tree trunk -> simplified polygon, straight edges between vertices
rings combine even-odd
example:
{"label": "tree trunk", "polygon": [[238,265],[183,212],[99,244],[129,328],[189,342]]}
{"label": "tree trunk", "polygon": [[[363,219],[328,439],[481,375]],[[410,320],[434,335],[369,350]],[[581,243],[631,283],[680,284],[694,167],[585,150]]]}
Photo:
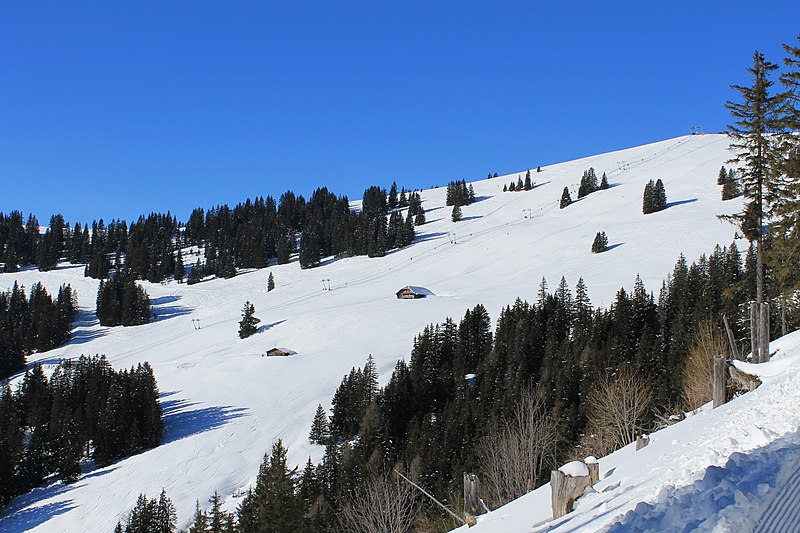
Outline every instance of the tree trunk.
{"label": "tree trunk", "polygon": [[781,336],[785,336],[787,332],[786,309],[786,299],[782,295],[781,302]]}
{"label": "tree trunk", "polygon": [[769,361],[770,355],[769,351],[770,333],[769,303],[765,302],[761,303],[760,316],[760,325],[759,332],[760,350],[761,362],[765,362]]}
{"label": "tree trunk", "polygon": [[759,326],[757,302],[750,302],[750,319],[751,341],[751,358],[753,363],[760,363],[761,361],[759,355],[760,344],[758,338]]}
{"label": "tree trunk", "polygon": [[712,390],[713,408],[716,408],[726,403],[726,389],[727,365],[725,359],[722,357],[715,357],[714,362],[713,385]]}

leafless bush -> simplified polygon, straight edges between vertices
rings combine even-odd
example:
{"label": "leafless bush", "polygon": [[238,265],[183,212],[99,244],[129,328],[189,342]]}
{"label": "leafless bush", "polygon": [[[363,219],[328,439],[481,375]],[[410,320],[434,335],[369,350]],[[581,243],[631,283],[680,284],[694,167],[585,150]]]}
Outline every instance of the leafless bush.
{"label": "leafless bush", "polygon": [[379,477],[368,481],[356,494],[352,501],[341,511],[340,518],[342,530],[351,533],[408,533],[411,529],[417,510],[417,498],[413,488],[402,480]]}
{"label": "leafless bush", "polygon": [[694,409],[712,400],[713,362],[714,357],[727,352],[728,346],[726,339],[722,332],[709,321],[704,321],[699,325],[691,346],[682,372],[683,384],[683,395],[688,409]]}
{"label": "leafless bush", "polygon": [[589,396],[587,435],[583,443],[587,449],[596,455],[605,455],[630,443],[645,431],[649,413],[652,407],[653,395],[652,390],[647,380],[636,373],[633,369],[627,367],[614,374],[607,376],[599,381]]}
{"label": "leafless bush", "polygon": [[491,502],[498,505],[505,503],[522,495],[536,487],[543,468],[554,466],[557,437],[557,423],[549,414],[541,398],[531,393],[524,396],[511,419],[498,425],[483,441],[478,451],[485,487]]}

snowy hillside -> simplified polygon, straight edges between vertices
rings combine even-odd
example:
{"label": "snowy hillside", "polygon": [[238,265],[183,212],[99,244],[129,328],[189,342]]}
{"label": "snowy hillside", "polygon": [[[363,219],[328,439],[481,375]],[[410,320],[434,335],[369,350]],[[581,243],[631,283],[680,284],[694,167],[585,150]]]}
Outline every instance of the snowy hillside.
{"label": "snowy hillside", "polygon": [[[543,275],[553,289],[563,275],[572,288],[582,275],[595,306],[607,306],[620,286],[630,287],[639,273],[648,289],[656,292],[681,252],[691,261],[719,244],[731,244],[735,229],[716,216],[741,210],[741,200],[721,202],[716,173],[730,156],[725,135],[684,136],[644,146],[545,167],[531,175],[537,186],[529,192],[501,192],[517,174],[473,182],[478,202],[463,208],[463,221],[452,223],[443,187],[421,192],[428,223],[418,228],[415,244],[381,258],[358,257],[323,261],[322,267],[301,271],[297,262],[194,285],[146,284],[159,320],[146,326],[102,328],[93,315],[98,281],[83,277],[83,266],[64,265],[47,274],[32,270],[0,275],[0,289],[10,288],[16,280],[28,287],[39,280],[51,291],[67,281],[79,292],[79,321],[73,340],[68,346],[29,358],[47,365],[82,354],[105,353],[117,369],[148,359],[159,381],[165,415],[164,445],[85,475],[72,485],[52,484],[15,500],[0,518],[1,531],[110,531],[142,492],[154,498],[164,486],[177,507],[180,527],[188,524],[197,498],[204,502],[216,489],[227,499],[227,507],[234,508],[239,501],[231,495],[254,481],[261,460],[276,439],[283,439],[292,462],[303,464],[310,455],[319,460],[323,448],[307,443],[308,429],[318,403],[326,407],[343,375],[372,354],[385,380],[399,358],[408,358],[414,336],[427,324],[459,316],[479,302],[485,305],[493,319],[518,297],[533,300]],[[562,210],[557,205],[565,185],[576,194],[581,175],[590,166],[607,175],[611,188],[593,193]],[[665,211],[642,216],[642,192],[649,179],[663,179],[669,204]],[[245,300],[253,302],[262,327],[256,335],[241,341],[237,336],[237,324]],[[397,300],[394,292],[407,285],[423,286],[435,294],[423,300]],[[589,252],[596,232],[605,231],[611,249],[601,255]],[[288,358],[266,358],[261,355],[277,345],[298,352]],[[697,469],[719,457],[710,450],[697,450]],[[276,290],[266,293],[267,275],[274,274]],[[656,494],[630,492],[630,497],[649,498]],[[681,464],[664,464],[659,468],[682,470]],[[332,290],[322,291],[324,278]]]}
{"label": "snowy hillside", "polygon": [[706,405],[702,411],[672,426],[651,434],[651,444],[637,451],[632,444],[600,460],[600,482],[593,487],[595,491],[578,500],[574,512],[552,521],[550,484],[546,485],[482,517],[478,525],[468,530],[477,533],[501,533],[559,531],[729,531],[753,531],[758,524],[762,531],[791,531],[797,528],[797,477],[800,465],[800,331],[771,343],[771,350],[777,352],[771,362],[758,365],[742,365],[747,372],[758,374],[764,382],[757,390],[737,398],[713,411]]}

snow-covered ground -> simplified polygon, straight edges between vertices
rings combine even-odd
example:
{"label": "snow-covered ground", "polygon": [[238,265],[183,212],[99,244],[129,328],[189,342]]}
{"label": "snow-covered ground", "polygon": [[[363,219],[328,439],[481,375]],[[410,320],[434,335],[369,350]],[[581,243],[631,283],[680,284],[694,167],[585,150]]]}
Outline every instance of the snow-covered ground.
{"label": "snow-covered ground", "polygon": [[762,378],[763,384],[753,392],[741,396],[714,410],[708,405],[685,420],[650,435],[650,444],[637,451],[634,443],[600,460],[600,481],[577,502],[573,513],[552,521],[550,484],[546,485],[480,518],[478,525],[469,531],[477,533],[502,533],[558,531],[660,532],[707,531],[729,532],[764,531],[797,531],[800,463],[800,331],[771,343],[771,350],[776,351],[773,361],[758,365],[742,365]]}
{"label": "snow-covered ground", "polygon": [[[80,316],[74,339],[67,346],[29,358],[52,366],[62,358],[103,352],[118,369],[146,359],[152,363],[162,392],[166,429],[164,445],[87,474],[71,485],[53,483],[15,500],[0,518],[0,531],[110,531],[142,492],[153,498],[164,488],[176,504],[181,526],[189,523],[196,498],[205,501],[217,489],[232,510],[239,502],[231,494],[253,482],[264,454],[279,437],[289,448],[289,460],[302,465],[309,456],[320,460],[322,449],[306,440],[317,403],[327,406],[343,375],[372,354],[385,381],[399,358],[408,358],[414,336],[427,324],[461,316],[478,302],[484,304],[493,318],[517,297],[533,300],[543,275],[554,289],[563,275],[572,287],[582,275],[594,305],[608,306],[620,286],[631,287],[638,273],[650,290],[657,291],[681,252],[690,260],[734,239],[734,228],[716,216],[741,210],[741,199],[722,203],[715,177],[730,156],[725,135],[687,136],[542,168],[542,173],[531,172],[537,187],[528,192],[502,193],[503,186],[523,173],[473,182],[478,202],[463,208],[464,221],[453,223],[445,203],[445,186],[421,192],[428,223],[419,228],[415,244],[381,258],[359,257],[325,261],[320,268],[302,271],[297,263],[244,272],[229,280],[211,280],[194,286],[145,283],[159,317],[155,323],[137,327],[102,328],[93,315],[98,281],[84,278],[82,266],[64,265],[49,273],[28,270],[15,274],[0,274],[0,289],[8,289],[16,280],[28,287],[39,280],[51,291],[68,281],[79,293]],[[694,480],[690,473],[721,461],[738,448],[732,443],[712,449],[689,440],[683,448],[689,466],[653,460],[649,469],[657,468],[678,488]],[[597,506],[609,501],[613,491],[643,501],[659,496],[625,483],[621,466],[609,466],[610,458],[601,460],[602,484]],[[592,166],[612,185],[561,210],[557,207],[564,185],[576,193],[582,172]],[[648,179],[663,179],[669,203],[668,210],[646,216],[641,213],[643,189]],[[254,302],[262,328],[252,338],[238,340],[237,330],[244,301]],[[420,300],[397,300],[394,292],[407,285],[424,286],[436,295]],[[605,231],[611,249],[601,255],[589,252],[596,232]],[[261,355],[278,345],[298,352],[289,358],[266,358]],[[601,514],[610,518],[627,510],[626,503],[611,503]],[[658,437],[644,454],[673,448]],[[717,418],[700,415],[686,422],[700,427]],[[532,514],[520,522],[525,529],[546,517]],[[268,271],[274,274],[277,289],[266,293]],[[331,291],[322,291],[322,279],[329,280]],[[775,438],[790,431],[773,430]],[[765,433],[764,445],[775,439]]]}

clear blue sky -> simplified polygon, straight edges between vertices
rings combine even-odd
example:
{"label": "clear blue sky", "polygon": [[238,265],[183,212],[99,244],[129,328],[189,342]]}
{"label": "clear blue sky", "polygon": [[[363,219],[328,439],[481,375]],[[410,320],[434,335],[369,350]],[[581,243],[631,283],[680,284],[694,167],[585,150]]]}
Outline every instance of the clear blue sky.
{"label": "clear blue sky", "polygon": [[777,63],[782,57],[780,43],[794,41],[800,30],[800,1],[631,1],[627,2],[343,1],[222,2],[216,1],[14,1],[0,0],[0,211],[32,212],[45,224],[52,213],[61,212],[70,222],[117,218],[131,220],[143,213],[169,210],[185,221],[191,209],[292,190],[307,196],[319,185],[356,199],[370,184],[423,187],[547,164],[681,135],[698,123],[710,132],[723,130],[730,119],[723,102],[736,96],[728,85],[748,82],[745,70],[756,48]]}

